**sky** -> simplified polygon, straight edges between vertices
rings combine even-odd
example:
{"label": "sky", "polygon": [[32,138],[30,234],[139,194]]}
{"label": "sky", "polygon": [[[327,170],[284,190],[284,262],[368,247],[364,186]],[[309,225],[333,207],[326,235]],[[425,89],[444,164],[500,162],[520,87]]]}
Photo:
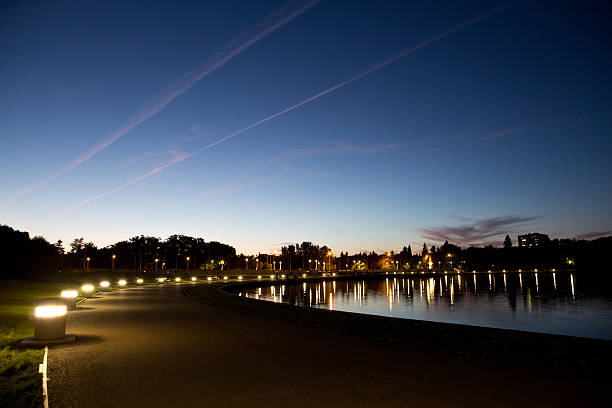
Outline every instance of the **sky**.
{"label": "sky", "polygon": [[399,250],[408,243],[415,249],[448,241],[463,245],[501,244],[505,236],[535,231],[558,237],[594,238],[612,234],[612,25],[612,4],[604,1],[364,1],[310,0],[174,2],[71,1],[3,1],[0,6],[0,223],[57,241],[83,237],[101,247],[138,235],[159,236],[182,234],[228,243],[244,254],[271,251],[289,243],[308,241],[346,252]]}

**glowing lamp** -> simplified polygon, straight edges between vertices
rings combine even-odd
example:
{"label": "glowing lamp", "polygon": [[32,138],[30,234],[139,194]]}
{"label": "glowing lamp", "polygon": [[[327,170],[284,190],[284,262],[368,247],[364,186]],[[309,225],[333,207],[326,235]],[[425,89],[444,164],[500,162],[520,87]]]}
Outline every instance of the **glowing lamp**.
{"label": "glowing lamp", "polygon": [[37,301],[37,305],[34,311],[35,323],[35,340],[55,340],[65,338],[65,324],[67,311],[68,309],[63,298],[46,298]]}
{"label": "glowing lamp", "polygon": [[198,279],[195,277],[191,277],[191,281],[195,281]]}
{"label": "glowing lamp", "polygon": [[263,277],[260,275],[258,275],[257,278],[260,279]]}
{"label": "glowing lamp", "polygon": [[284,274],[280,276],[282,277],[280,278],[283,278],[284,280],[285,276]]}
{"label": "glowing lamp", "polygon": [[37,306],[35,309],[35,318],[51,318],[65,316],[67,313],[67,307],[64,305],[47,305],[43,306]]}
{"label": "glowing lamp", "polygon": [[181,278],[180,277],[176,277],[175,280],[175,282],[180,282],[181,280]]}
{"label": "glowing lamp", "polygon": [[100,282],[100,287],[104,288],[108,288],[110,285],[111,284],[107,281],[104,281]]}
{"label": "glowing lamp", "polygon": [[242,276],[238,276],[238,280],[242,280],[244,278]]}
{"label": "glowing lamp", "polygon": [[166,278],[161,277],[156,280],[160,283],[161,283],[165,282]]}
{"label": "glowing lamp", "polygon": [[136,280],[137,284],[142,284],[144,282],[143,279],[139,278]]}
{"label": "glowing lamp", "polygon": [[270,279],[274,279],[274,275],[270,275]]}
{"label": "glowing lamp", "polygon": [[212,280],[212,277],[208,276],[210,277],[207,277],[207,280],[210,281]]}
{"label": "glowing lamp", "polygon": [[78,291],[74,290],[63,290],[62,292],[61,290],[60,296],[65,299],[73,299],[77,297],[78,295]]}
{"label": "glowing lamp", "polygon": [[125,286],[127,284],[126,280],[122,280],[124,279],[118,281],[119,286]]}
{"label": "glowing lamp", "polygon": [[228,278],[228,276],[224,276],[224,280],[227,280]]}
{"label": "glowing lamp", "polygon": [[305,273],[301,276],[305,277],[308,275]]}
{"label": "glowing lamp", "polygon": [[85,284],[81,286],[81,290],[84,292],[90,293],[93,292],[94,288],[94,285],[90,284]]}

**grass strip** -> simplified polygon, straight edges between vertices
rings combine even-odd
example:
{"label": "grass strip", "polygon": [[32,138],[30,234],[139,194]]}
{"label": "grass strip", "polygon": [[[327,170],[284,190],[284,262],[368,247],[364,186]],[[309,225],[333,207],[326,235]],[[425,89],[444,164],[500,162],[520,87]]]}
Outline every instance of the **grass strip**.
{"label": "grass strip", "polygon": [[41,407],[43,402],[41,384],[41,376],[38,372],[38,366],[42,361],[44,351],[39,348],[21,348],[19,344],[25,337],[34,336],[34,321],[33,316],[34,306],[37,299],[49,297],[58,297],[61,290],[66,288],[66,283],[24,281],[20,280],[0,280],[0,407],[24,408]]}

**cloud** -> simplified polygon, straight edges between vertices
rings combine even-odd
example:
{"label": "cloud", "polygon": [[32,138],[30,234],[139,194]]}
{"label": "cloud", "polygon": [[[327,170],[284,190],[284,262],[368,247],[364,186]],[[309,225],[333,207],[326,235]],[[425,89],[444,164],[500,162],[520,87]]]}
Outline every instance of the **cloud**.
{"label": "cloud", "polygon": [[[155,174],[164,169],[201,153],[236,136],[276,118],[286,114],[350,84],[379,70],[386,66],[403,58],[429,45],[445,38],[467,27],[477,23],[498,13],[518,3],[520,0],[517,0],[498,7],[476,17],[442,31],[429,38],[384,59],[378,62],[365,70],[307,98],[286,108],[243,127],[222,137],[207,145],[186,155],[180,159],[170,161],[135,179],[113,189],[61,210],[60,212],[65,212],[81,206],[137,183]],[[309,7],[315,4],[314,0]],[[316,153],[316,148],[311,150]]]}
{"label": "cloud", "polygon": [[476,220],[465,219],[463,225],[455,226],[443,226],[422,228],[418,230],[424,238],[434,241],[441,242],[447,240],[454,243],[461,244],[466,244],[477,243],[499,235],[506,234],[517,227],[521,227],[531,222],[541,218],[540,216],[527,216],[510,215]]}
{"label": "cloud", "polygon": [[[519,127],[509,128],[486,135],[481,137],[480,140],[483,141],[494,139],[504,136],[510,135],[521,132],[531,129],[531,127],[527,126],[523,126],[525,127]],[[538,126],[533,126],[534,129]]]}
{"label": "cloud", "polygon": [[291,172],[298,175],[312,176],[329,178],[336,179],[346,179],[350,177],[342,174],[336,173],[331,173],[317,170],[309,169],[304,169],[286,168],[285,171]]}
{"label": "cloud", "polygon": [[581,240],[593,239],[602,237],[611,236],[612,234],[612,230],[607,230],[609,231],[598,231],[600,232],[595,231],[586,233],[579,235],[576,236],[576,239]]}
{"label": "cloud", "polygon": [[608,112],[604,113],[600,113],[562,118],[552,119],[529,125],[508,128],[488,134],[479,138],[482,141],[486,141],[530,130],[534,130],[564,124],[580,123],[610,118],[612,114]]}
{"label": "cloud", "polygon": [[64,167],[32,186],[20,190],[11,197],[6,205],[10,205],[19,197],[39,189],[93,157],[97,153],[114,143],[144,121],[155,115],[175,99],[190,89],[201,80],[224,65],[236,56],[317,4],[321,0],[312,0],[296,7],[296,2],[292,2],[273,13],[255,26],[250,27],[237,37],[227,43],[205,61],[192,69],[166,87],[149,100],[120,127],[107,135],[78,156],[64,165]]}
{"label": "cloud", "polygon": [[235,184],[233,185],[228,185],[217,188],[211,189],[204,191],[199,194],[199,198],[202,199],[209,198],[209,197],[221,195],[235,191],[236,191],[249,186],[248,184]]}
{"label": "cloud", "polygon": [[358,145],[350,144],[342,142],[336,142],[331,144],[336,147],[337,150],[348,152],[355,152],[359,153],[366,154],[374,153],[383,151],[388,150],[401,145],[400,143],[377,144],[364,146]]}

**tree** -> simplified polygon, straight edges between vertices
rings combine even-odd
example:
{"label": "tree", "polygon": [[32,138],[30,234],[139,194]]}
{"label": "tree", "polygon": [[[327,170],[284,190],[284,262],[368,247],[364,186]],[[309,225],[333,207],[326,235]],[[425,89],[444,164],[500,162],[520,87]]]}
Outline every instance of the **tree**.
{"label": "tree", "polygon": [[75,238],[70,245],[71,249],[71,253],[77,254],[81,252],[84,248],[85,247],[84,238],[80,237],[82,238]]}
{"label": "tree", "polygon": [[503,245],[503,248],[511,248],[512,246],[512,242],[509,236],[510,235],[506,235]]}
{"label": "tree", "polygon": [[426,243],[423,244],[422,256],[427,255],[429,253]]}

